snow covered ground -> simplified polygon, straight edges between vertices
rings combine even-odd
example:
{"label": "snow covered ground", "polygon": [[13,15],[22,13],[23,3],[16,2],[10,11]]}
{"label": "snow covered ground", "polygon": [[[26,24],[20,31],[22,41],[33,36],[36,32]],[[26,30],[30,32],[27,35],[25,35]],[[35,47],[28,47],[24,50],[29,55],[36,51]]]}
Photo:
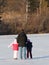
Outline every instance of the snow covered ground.
{"label": "snow covered ground", "polygon": [[16,35],[0,35],[0,65],[49,65],[49,34],[29,34],[31,35],[27,35],[30,40],[32,41],[33,45],[32,51],[33,59],[25,59],[27,60],[23,59],[21,59],[23,60],[19,59],[19,53],[18,56],[18,60],[13,60],[13,52],[10,47],[9,49],[8,46],[12,41],[13,43],[14,38],[18,36]]}

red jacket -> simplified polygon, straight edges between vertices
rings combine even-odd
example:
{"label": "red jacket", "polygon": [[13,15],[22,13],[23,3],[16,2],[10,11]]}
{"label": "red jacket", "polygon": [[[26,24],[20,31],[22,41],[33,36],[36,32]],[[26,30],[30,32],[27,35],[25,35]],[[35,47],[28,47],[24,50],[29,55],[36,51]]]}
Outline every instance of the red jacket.
{"label": "red jacket", "polygon": [[18,44],[12,44],[12,49],[18,51]]}

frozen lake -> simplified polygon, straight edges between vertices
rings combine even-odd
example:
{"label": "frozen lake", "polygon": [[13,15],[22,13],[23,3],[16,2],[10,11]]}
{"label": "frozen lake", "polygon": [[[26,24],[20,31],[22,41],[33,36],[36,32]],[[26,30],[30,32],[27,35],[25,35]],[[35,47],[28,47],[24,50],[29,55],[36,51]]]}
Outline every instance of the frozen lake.
{"label": "frozen lake", "polygon": [[10,47],[9,49],[8,46],[12,41],[13,43],[14,38],[18,36],[16,35],[0,35],[0,65],[40,65],[38,64],[43,65],[49,65],[49,34],[29,34],[31,35],[27,35],[30,40],[32,41],[33,45],[32,51],[33,59],[29,59],[23,60],[25,59],[21,60],[19,58],[19,53],[18,56],[18,60],[13,60],[13,52]]}

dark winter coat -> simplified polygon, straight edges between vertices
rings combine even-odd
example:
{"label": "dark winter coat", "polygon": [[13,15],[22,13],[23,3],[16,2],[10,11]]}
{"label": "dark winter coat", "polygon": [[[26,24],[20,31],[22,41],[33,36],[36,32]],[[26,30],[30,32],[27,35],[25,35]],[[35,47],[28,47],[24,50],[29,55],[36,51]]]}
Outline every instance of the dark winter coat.
{"label": "dark winter coat", "polygon": [[32,42],[28,41],[27,40],[26,47],[28,51],[31,51],[32,49]]}
{"label": "dark winter coat", "polygon": [[24,32],[24,31],[20,33],[17,38],[17,43],[18,41],[20,48],[21,46],[24,47],[26,46],[27,37],[25,33]]}

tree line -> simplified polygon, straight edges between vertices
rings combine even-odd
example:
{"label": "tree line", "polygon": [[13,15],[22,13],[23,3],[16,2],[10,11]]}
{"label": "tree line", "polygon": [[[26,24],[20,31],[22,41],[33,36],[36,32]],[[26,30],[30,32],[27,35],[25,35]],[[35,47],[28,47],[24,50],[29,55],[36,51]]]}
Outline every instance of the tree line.
{"label": "tree line", "polygon": [[[34,33],[49,33],[49,0],[12,0],[13,2],[11,2],[11,0],[3,0],[3,2],[2,3],[0,3],[0,8],[1,10],[0,11],[1,18],[4,14],[10,15],[11,18],[13,16],[13,18],[10,19],[10,18],[7,17],[8,19],[5,18],[5,19],[3,18],[3,20],[0,19],[0,34],[18,34],[21,31],[22,28],[24,28],[24,29],[26,33],[32,33],[33,35]],[[28,11],[26,12],[26,4],[29,6],[27,8],[28,8]],[[17,12],[18,12],[18,16],[15,16],[15,15],[17,15]],[[26,20],[26,16],[27,16],[27,20]],[[7,13],[10,12],[10,14]],[[11,14],[11,12],[13,13]],[[19,13],[20,13],[20,16]],[[11,15],[14,14],[14,15]],[[16,14],[15,13],[16,12]],[[24,13],[26,13],[24,14]],[[26,14],[27,14],[27,15]],[[26,15],[26,16],[25,16]],[[15,17],[14,17],[15,16]],[[27,22],[26,22],[27,21]]]}

